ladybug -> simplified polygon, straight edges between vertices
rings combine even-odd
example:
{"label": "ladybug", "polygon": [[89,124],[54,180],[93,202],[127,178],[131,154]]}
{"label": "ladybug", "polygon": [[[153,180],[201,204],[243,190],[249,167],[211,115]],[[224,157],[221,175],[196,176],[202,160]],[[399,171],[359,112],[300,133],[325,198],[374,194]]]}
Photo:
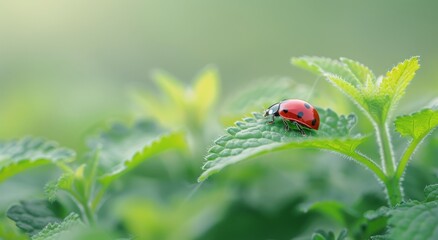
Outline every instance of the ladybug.
{"label": "ladybug", "polygon": [[319,115],[317,111],[313,106],[306,102],[302,100],[296,99],[288,99],[274,104],[269,107],[264,113],[264,117],[272,116],[272,120],[267,123],[271,124],[275,122],[275,117],[281,117],[287,132],[290,128],[288,122],[290,122],[295,125],[304,137],[306,135],[302,127],[318,130],[320,122]]}

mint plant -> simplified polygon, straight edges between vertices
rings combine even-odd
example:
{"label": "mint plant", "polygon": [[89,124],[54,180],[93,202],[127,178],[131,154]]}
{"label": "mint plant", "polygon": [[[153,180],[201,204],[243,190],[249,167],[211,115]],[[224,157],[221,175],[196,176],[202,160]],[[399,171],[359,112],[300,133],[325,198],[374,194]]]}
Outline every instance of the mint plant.
{"label": "mint plant", "polygon": [[[88,144],[89,151],[83,158],[72,162],[75,155],[74,151],[58,147],[55,143],[41,139],[27,138],[5,142],[0,145],[0,157],[2,180],[19,172],[42,164],[53,163],[61,169],[63,173],[59,179],[46,185],[46,194],[49,202],[58,201],[66,210],[69,216],[59,216],[49,207],[49,203],[39,201],[23,202],[19,205],[12,206],[8,211],[8,217],[15,221],[18,227],[29,233],[33,239],[60,239],[56,236],[74,226],[84,225],[93,226],[97,224],[97,212],[103,203],[107,191],[117,179],[129,171],[135,168],[141,163],[153,156],[169,149],[185,150],[186,146],[184,134],[180,132],[167,132],[160,128],[150,121],[139,121],[132,127],[128,127],[122,124],[114,124],[109,128],[89,138]],[[63,202],[64,198],[58,198],[61,192],[67,195],[74,203],[79,212],[75,213],[75,209],[68,208],[69,204]]]}
{"label": "mint plant", "polygon": [[[235,126],[226,129],[227,134],[217,139],[209,150],[203,167],[204,171],[197,180],[201,182],[228,166],[250,158],[272,152],[294,148],[310,148],[326,150],[339,153],[355,161],[374,173],[375,177],[384,185],[389,207],[395,208],[394,214],[401,210],[403,205],[397,205],[404,201],[402,182],[407,165],[418,146],[438,125],[438,111],[436,107],[427,108],[409,115],[397,116],[393,122],[393,113],[410,82],[419,68],[418,57],[413,57],[398,64],[383,76],[376,77],[370,69],[362,64],[352,60],[344,58],[337,60],[318,57],[301,57],[292,59],[293,64],[321,76],[350,98],[367,117],[374,127],[374,132],[369,132],[354,134],[352,130],[357,120],[355,115],[341,116],[329,109],[318,108],[320,115],[321,122],[319,131],[306,129],[307,138],[295,131],[286,132],[283,128],[283,123],[279,121],[272,125],[266,124],[269,120],[256,113],[252,117],[236,122]],[[358,151],[358,146],[363,143],[365,139],[374,136],[380,159],[373,159],[366,152]],[[404,146],[394,146],[391,137],[396,132],[407,139],[407,145],[400,156],[394,155],[394,147],[400,148]],[[402,229],[397,221],[392,221],[392,217],[389,222],[398,227],[393,229]],[[432,236],[438,236],[438,232],[434,232]]]}

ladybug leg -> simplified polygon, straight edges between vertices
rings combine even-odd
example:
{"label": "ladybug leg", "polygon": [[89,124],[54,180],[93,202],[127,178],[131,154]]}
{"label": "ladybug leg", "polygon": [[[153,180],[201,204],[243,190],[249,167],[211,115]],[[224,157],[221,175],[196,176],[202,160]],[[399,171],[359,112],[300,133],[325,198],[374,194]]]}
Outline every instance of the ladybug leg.
{"label": "ladybug leg", "polygon": [[272,116],[272,120],[266,123],[270,124],[273,124],[275,121],[274,116]]}
{"label": "ladybug leg", "polygon": [[292,121],[293,123],[301,133],[303,135],[301,136],[306,136],[306,134],[300,124],[295,121]]}
{"label": "ladybug leg", "polygon": [[283,124],[284,122],[284,127],[285,131],[289,131],[290,129],[290,125],[289,127],[288,121],[282,118]]}

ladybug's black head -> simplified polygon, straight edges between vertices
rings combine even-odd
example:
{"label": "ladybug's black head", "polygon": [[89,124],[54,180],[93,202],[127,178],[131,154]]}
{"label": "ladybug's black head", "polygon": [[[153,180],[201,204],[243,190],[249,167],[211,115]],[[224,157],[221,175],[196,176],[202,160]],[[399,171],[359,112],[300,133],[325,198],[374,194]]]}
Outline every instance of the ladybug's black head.
{"label": "ladybug's black head", "polygon": [[277,103],[272,105],[265,111],[264,116],[264,117],[272,115],[276,116],[280,116],[279,115],[278,111],[280,107],[280,103]]}

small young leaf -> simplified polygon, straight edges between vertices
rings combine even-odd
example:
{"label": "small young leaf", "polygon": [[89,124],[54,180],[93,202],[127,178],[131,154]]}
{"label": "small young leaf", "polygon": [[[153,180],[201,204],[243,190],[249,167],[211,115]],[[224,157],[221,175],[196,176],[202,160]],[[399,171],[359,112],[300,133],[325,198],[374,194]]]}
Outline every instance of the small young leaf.
{"label": "small young leaf", "polygon": [[415,139],[422,139],[435,128],[438,126],[438,110],[430,109],[424,109],[420,111],[409,115],[400,116],[396,118],[395,123],[396,130],[403,136],[408,137]]}
{"label": "small young leaf", "polygon": [[193,104],[196,109],[198,120],[201,122],[205,121],[206,114],[212,107],[216,101],[219,93],[219,80],[217,69],[210,67],[203,70],[197,78],[194,84],[194,95]]}
{"label": "small young leaf", "polygon": [[32,235],[32,240],[53,240],[62,239],[60,235],[64,234],[69,231],[76,227],[84,226],[83,225],[77,213],[71,213],[61,222],[50,223],[46,226],[37,234],[33,236]]}
{"label": "small young leaf", "polygon": [[21,201],[19,205],[14,205],[7,210],[7,216],[15,222],[18,228],[22,229],[22,230],[31,235],[35,234],[42,230],[47,224],[62,221],[58,217],[53,209],[53,206],[46,201],[35,200],[33,201]]}
{"label": "small young leaf", "polygon": [[47,183],[44,189],[45,194],[49,202],[53,203],[56,199],[56,195],[58,191],[58,190],[62,189],[63,190],[71,190],[75,175],[69,173],[65,173],[57,180],[54,182]]}
{"label": "small young leaf", "polygon": [[0,182],[20,172],[38,166],[50,163],[55,163],[59,161],[70,161],[74,159],[75,153],[71,150],[59,147],[57,143],[40,138],[26,137],[22,139],[4,142],[0,142]]}
{"label": "small young leaf", "polygon": [[[268,124],[268,119],[257,113],[254,113],[254,118],[247,118],[242,122],[236,122],[237,129],[233,128],[232,135],[226,135],[221,137],[215,141],[215,145],[209,150],[209,154],[205,157],[207,161],[203,167],[204,171],[197,181],[203,181],[211,175],[219,171],[227,166],[268,152],[294,148],[316,148],[339,152],[348,156],[356,156],[358,152],[355,152],[356,147],[363,142],[364,137],[350,135],[350,130],[354,126],[356,119],[354,115],[344,116],[339,116],[331,110],[318,109],[321,121],[319,131],[305,129],[307,136],[303,137],[299,131],[292,130],[286,132],[280,119],[273,124]],[[375,172],[379,171],[373,162],[366,160],[360,162],[371,168],[375,168]]]}
{"label": "small young leaf", "polygon": [[185,149],[185,139],[183,134],[179,132],[173,133],[166,133],[152,122],[145,121],[138,122],[131,128],[118,124],[113,125],[110,129],[89,140],[88,144],[90,148],[99,151],[98,168],[98,175],[102,183],[109,183],[128,171],[134,168],[142,162],[154,155],[169,149]]}
{"label": "small young leaf", "polygon": [[420,66],[418,62],[420,58],[416,57],[412,57],[399,64],[389,71],[383,79],[380,85],[379,95],[386,95],[391,96],[391,106],[396,105],[405,92],[405,90],[410,82],[414,77],[416,72]]}

